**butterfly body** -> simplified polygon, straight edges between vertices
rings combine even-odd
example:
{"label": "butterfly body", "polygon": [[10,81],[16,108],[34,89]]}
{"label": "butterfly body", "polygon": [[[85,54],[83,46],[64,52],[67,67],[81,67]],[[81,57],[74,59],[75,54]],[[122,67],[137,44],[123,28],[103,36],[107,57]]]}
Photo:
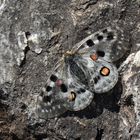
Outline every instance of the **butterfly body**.
{"label": "butterfly body", "polygon": [[114,87],[118,80],[118,72],[116,66],[112,62],[117,60],[122,56],[122,52],[113,53],[119,48],[113,48],[116,47],[117,41],[119,34],[122,36],[121,32],[117,27],[115,31],[108,27],[108,28],[102,30],[94,33],[75,45],[71,50],[67,51],[63,54],[62,58],[56,67],[54,68],[52,73],[48,79],[47,82],[42,99],[39,99],[37,103],[38,104],[37,111],[39,117],[47,119],[52,117],[57,116],[63,113],[67,110],[77,111],[86,108],[92,101],[94,97],[94,93],[104,93],[110,91]]}

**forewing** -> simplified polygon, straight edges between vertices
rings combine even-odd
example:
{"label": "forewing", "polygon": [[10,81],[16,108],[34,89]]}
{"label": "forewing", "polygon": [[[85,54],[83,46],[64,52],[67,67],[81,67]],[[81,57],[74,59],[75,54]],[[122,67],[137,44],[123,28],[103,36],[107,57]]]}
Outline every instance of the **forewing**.
{"label": "forewing", "polygon": [[46,119],[52,118],[58,116],[62,114],[66,111],[67,111],[65,107],[64,106],[64,100],[63,100],[59,98],[55,95],[52,96],[54,97],[50,96],[39,96],[38,99],[37,107],[36,111],[39,117],[39,118]]}
{"label": "forewing", "polygon": [[[47,83],[44,87],[42,91],[42,95],[40,95],[38,96],[37,107],[36,111],[39,117],[45,119],[52,118],[59,115],[65,113],[63,112],[67,111],[67,110],[64,105],[65,105],[65,98],[61,96],[61,89],[60,85],[65,82],[63,81],[66,79],[64,73],[65,70],[61,61],[61,65],[60,63],[57,65],[60,65],[55,67],[57,68],[55,68],[47,81]],[[67,89],[62,89],[65,90]]]}
{"label": "forewing", "polygon": [[74,46],[73,51],[74,52],[79,53],[92,52],[90,53],[96,52],[99,56],[100,57],[105,60],[109,62],[115,61],[121,58],[124,54],[128,48],[127,47],[127,42],[124,38],[124,34],[122,30],[118,27],[111,27],[113,28],[108,27],[92,34]]}

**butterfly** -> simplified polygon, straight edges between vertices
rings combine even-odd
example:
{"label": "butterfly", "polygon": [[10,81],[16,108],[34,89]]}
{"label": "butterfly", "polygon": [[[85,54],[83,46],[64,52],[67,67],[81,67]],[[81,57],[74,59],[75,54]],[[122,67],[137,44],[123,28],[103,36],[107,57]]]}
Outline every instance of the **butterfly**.
{"label": "butterfly", "polygon": [[36,111],[39,117],[45,119],[52,118],[61,114],[68,110],[74,111],[78,111],[83,109],[87,107],[92,101],[96,92],[98,94],[107,92],[111,90],[116,84],[118,80],[118,72],[116,67],[113,62],[121,58],[126,50],[126,49],[123,45],[124,38],[123,31],[118,27],[107,27],[92,34],[84,39],[78,43],[70,50],[65,52],[62,57],[57,64],[53,69],[47,81],[43,95],[39,95],[37,105]]}

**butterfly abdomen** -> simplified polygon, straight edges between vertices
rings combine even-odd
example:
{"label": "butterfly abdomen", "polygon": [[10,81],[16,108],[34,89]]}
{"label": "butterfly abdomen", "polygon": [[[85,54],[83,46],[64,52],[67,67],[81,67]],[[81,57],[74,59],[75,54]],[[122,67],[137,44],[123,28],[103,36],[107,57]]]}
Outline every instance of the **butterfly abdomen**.
{"label": "butterfly abdomen", "polygon": [[69,63],[70,72],[72,76],[73,76],[77,79],[82,83],[86,85],[88,85],[88,80],[86,75],[84,71],[74,60],[70,60]]}

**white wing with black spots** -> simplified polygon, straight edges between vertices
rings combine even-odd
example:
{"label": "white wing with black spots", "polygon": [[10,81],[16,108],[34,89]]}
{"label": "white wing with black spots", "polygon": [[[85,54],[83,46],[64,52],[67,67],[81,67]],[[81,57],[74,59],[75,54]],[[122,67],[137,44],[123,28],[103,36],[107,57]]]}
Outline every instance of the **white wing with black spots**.
{"label": "white wing with black spots", "polygon": [[89,53],[90,51],[92,52],[96,52],[99,56],[100,57],[105,60],[109,62],[115,61],[121,58],[127,50],[128,50],[126,45],[123,44],[126,42],[126,41],[124,37],[124,33],[123,32],[120,28],[116,26],[117,27],[112,28],[108,27],[94,33],[84,39],[80,42],[75,45],[72,50],[74,52],[82,53],[87,52]]}
{"label": "white wing with black spots", "polygon": [[102,93],[107,92],[113,88],[116,84],[118,80],[118,71],[116,67],[111,63],[106,61],[99,58],[98,58],[95,60],[92,59],[92,54],[86,54],[77,60],[77,64],[82,65],[80,66],[84,65],[83,67],[87,76],[88,82],[87,82],[89,90],[96,93]]}
{"label": "white wing with black spots", "polygon": [[[51,118],[59,115],[63,113],[68,110],[71,110],[76,111],[81,110],[87,107],[91,102],[93,98],[94,94],[86,89],[88,87],[82,83],[80,81],[79,77],[80,75],[77,76],[78,72],[80,72],[80,68],[72,66],[76,73],[70,73],[73,71],[70,71],[70,66],[64,63],[53,72],[56,74],[52,74],[49,78],[46,87],[45,85],[45,90],[43,96],[39,96],[38,103],[37,113],[38,113],[40,118]],[[80,74],[82,74],[82,69]],[[78,69],[78,71],[75,70]],[[85,83],[87,82],[86,80]]]}

